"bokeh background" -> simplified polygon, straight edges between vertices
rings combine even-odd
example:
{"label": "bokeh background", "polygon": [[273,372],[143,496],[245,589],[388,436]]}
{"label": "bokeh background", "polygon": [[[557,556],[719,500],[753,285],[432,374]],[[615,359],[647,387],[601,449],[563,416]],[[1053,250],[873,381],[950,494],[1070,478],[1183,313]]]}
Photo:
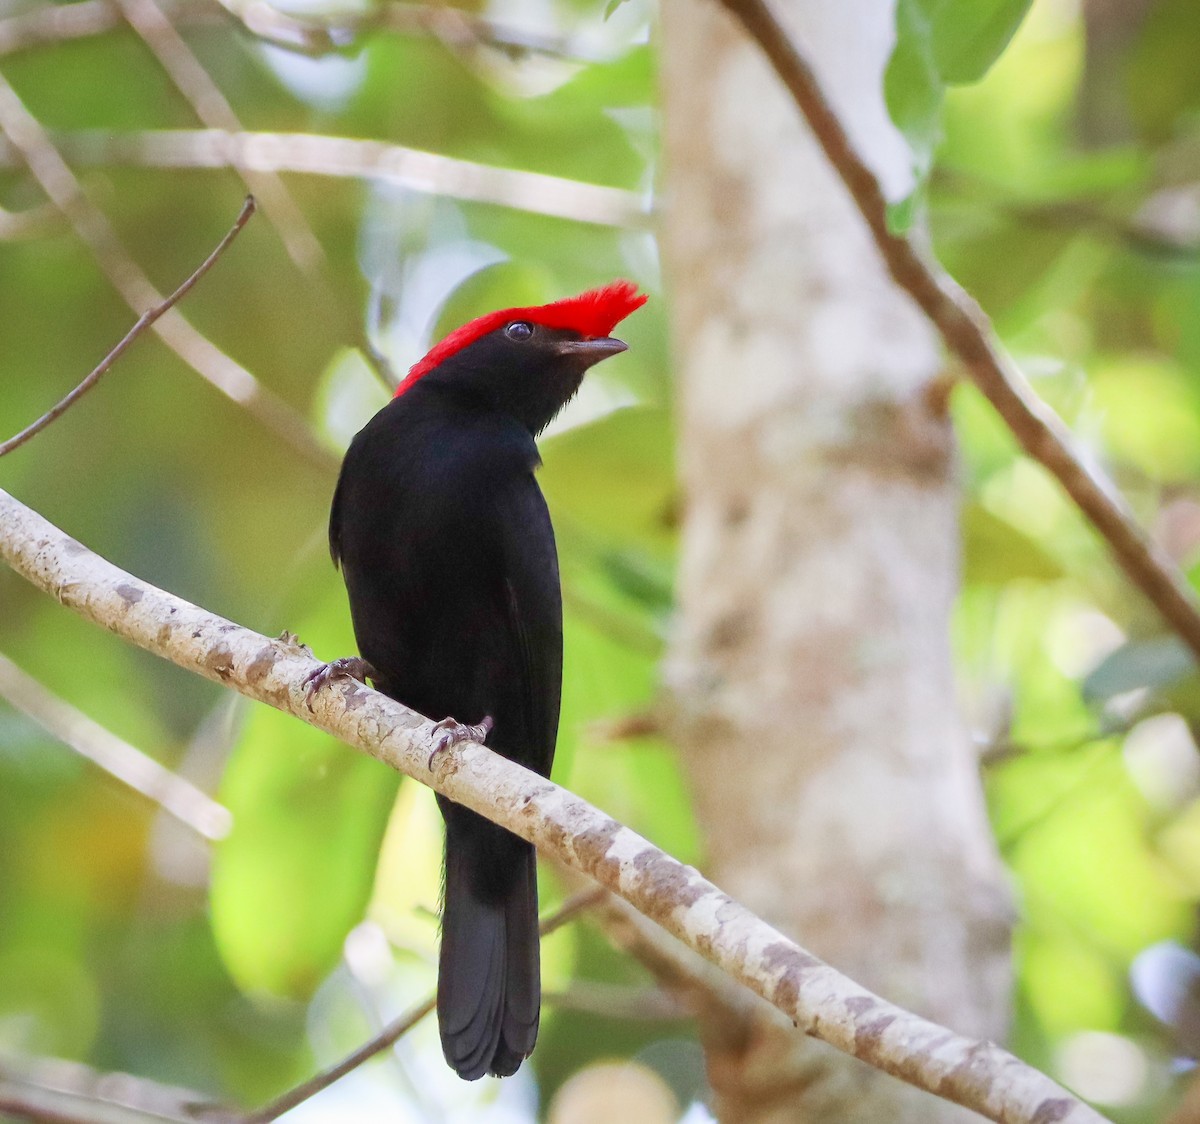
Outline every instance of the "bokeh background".
{"label": "bokeh background", "polygon": [[[678,516],[666,293],[654,238],[659,167],[656,12],[649,0],[497,0],[476,5],[328,4],[226,9],[204,0],[0,6],[0,438],[24,426],[76,383],[133,323],[127,301],[181,282],[230,224],[249,185],[266,206],[186,302],[169,341],[144,337],[95,393],[0,465],[0,484],[96,551],[148,580],[267,634],[290,630],[327,659],[353,650],[344,596],[323,532],[339,453],[385,397],[387,370],[404,371],[441,331],[492,307],[541,302],[628,275],[654,295],[623,331],[631,352],[599,369],[545,442],[542,480],[559,532],[565,586],[567,666],[556,778],[688,862],[705,856],[674,747],[653,732],[659,663],[671,624]],[[289,719],[248,705],[97,630],[0,571],[0,1056],[67,1058],[255,1106],[357,1045],[434,982],[440,826],[430,793]],[[1081,517],[969,386],[951,398],[962,459],[964,566],[952,641],[994,832],[1016,892],[1012,1048],[1124,1123],[1165,1120],[1186,1090],[1200,1041],[1196,908],[1200,893],[1200,686],[1190,657],[1126,583]],[[925,186],[904,213],[928,228],[936,254],[990,314],[1007,348],[1170,553],[1186,568],[1200,559],[1200,14],[1195,0],[1038,0],[983,79],[949,89],[941,109],[911,113],[917,79],[897,66],[889,95],[920,150],[940,137]],[[559,1120],[576,1119],[598,1062],[634,1059],[649,1120],[706,1119],[703,1057],[689,1020],[592,925],[576,922],[546,940],[543,1039],[518,1079],[463,1086],[441,1067],[431,1025],[295,1114],[297,1120],[532,1120],[556,1101]],[[82,758],[17,709],[30,693],[14,665],[78,711],[215,797],[206,836]],[[574,885],[544,868],[543,903],[552,908]]]}

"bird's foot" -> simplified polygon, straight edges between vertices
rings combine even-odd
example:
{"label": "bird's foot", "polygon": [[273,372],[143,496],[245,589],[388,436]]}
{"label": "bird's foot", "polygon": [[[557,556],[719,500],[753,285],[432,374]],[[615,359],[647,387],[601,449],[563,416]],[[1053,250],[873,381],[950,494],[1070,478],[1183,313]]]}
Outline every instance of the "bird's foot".
{"label": "bird's foot", "polygon": [[432,772],[434,759],[438,754],[454,745],[469,741],[483,743],[493,727],[493,719],[486,715],[478,725],[468,725],[460,723],[452,717],[445,718],[435,724],[433,730],[440,731],[429,756],[427,766]]}
{"label": "bird's foot", "polygon": [[377,678],[377,673],[369,662],[360,657],[342,657],[321,666],[306,676],[304,682],[306,703],[312,711],[313,698],[317,691],[336,678],[351,678],[365,684],[366,678]]}

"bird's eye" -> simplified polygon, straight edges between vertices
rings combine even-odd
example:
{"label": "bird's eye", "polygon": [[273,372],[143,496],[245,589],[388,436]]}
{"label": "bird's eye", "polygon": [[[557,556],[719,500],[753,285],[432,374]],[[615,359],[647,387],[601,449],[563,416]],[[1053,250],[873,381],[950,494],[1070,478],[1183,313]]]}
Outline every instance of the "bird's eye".
{"label": "bird's eye", "polygon": [[505,329],[505,333],[508,338],[517,342],[522,342],[528,340],[533,334],[533,327],[529,322],[521,321],[516,321],[507,325]]}

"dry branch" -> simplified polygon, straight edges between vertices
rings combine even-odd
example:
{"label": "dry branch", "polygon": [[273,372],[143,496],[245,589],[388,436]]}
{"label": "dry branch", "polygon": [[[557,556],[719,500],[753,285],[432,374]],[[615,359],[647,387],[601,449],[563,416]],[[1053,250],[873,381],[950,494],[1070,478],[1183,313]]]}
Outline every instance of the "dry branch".
{"label": "dry branch", "polygon": [[988,319],[978,304],[943,271],[926,261],[908,239],[888,230],[887,203],[877,179],[854,148],[842,124],[823,93],[809,64],[765,0],[721,0],[764,52],[860,210],[893,279],[913,297],[1028,454],[1051,473],[1108,544],[1129,579],[1153,603],[1167,623],[1200,659],[1200,604],[1172,559],[1142,530],[1113,485],[1096,470],[1089,469],[1073,449],[1071,434],[1062,421],[1036,394],[994,338]]}
{"label": "dry branch", "polygon": [[355,681],[341,681],[319,692],[308,709],[303,678],[320,665],[290,637],[273,641],[137,579],[96,555],[0,490],[0,554],[13,569],[75,611],[137,645],[198,674],[304,720],[515,832],[563,863],[592,877],[774,1006],[807,1033],[919,1087],[1001,1122],[1096,1124],[1102,1117],[997,1045],[963,1037],[904,1010],[867,991],[783,936],[688,867],[571,793],[483,747],[469,742],[437,755],[432,773],[428,767],[435,732],[433,723]]}

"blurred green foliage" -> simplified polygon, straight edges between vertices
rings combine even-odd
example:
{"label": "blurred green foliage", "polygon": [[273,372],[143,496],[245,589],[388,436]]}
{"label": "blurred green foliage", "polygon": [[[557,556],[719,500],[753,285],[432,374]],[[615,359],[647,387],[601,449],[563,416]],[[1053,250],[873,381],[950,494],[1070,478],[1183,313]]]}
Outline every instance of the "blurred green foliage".
{"label": "blurred green foliage", "polygon": [[[98,722],[214,792],[235,812],[235,831],[213,852],[0,703],[0,1048],[71,1057],[254,1104],[361,1041],[374,1024],[432,987],[440,827],[428,793],[289,720],[233,704],[220,691],[103,635],[0,570],[0,649]],[[1193,578],[1200,555],[1200,96],[1195,0],[1161,0],[1114,28],[1060,0],[1026,1],[966,5],[902,0],[887,98],[927,182],[898,221],[925,211],[939,258],[982,301],[1016,359]],[[1200,772],[1191,733],[1200,721],[1200,683],[1189,657],[1121,576],[1075,510],[968,386],[952,402],[963,452],[965,570],[954,635],[966,712],[978,736],[993,825],[1018,893],[1016,1048],[1126,1122],[1158,1120],[1177,1092],[1172,1059],[1198,1050],[1169,999],[1186,980],[1146,958],[1167,941],[1191,950],[1200,890]],[[268,218],[260,215],[182,309],[193,323],[303,416],[334,456],[387,395],[361,348],[366,338],[401,372],[441,329],[497,305],[540,301],[624,274],[661,293],[652,235],[341,176],[291,176],[285,181],[325,254],[314,269],[295,266]],[[353,650],[343,592],[323,544],[333,468],[303,457],[147,337],[92,396],[0,466],[0,483],[93,548],[143,577],[269,634],[291,629],[326,658]],[[263,44],[219,21],[180,21],[187,41],[249,129],[372,138],[468,160],[642,192],[657,178],[655,63],[649,1],[563,0],[537,9],[498,0],[488,18],[562,40],[565,54],[492,43],[476,34],[376,31],[318,59]],[[678,513],[663,300],[657,298],[627,324],[631,353],[597,371],[545,447],[542,479],[559,531],[567,610],[564,709],[556,777],[685,859],[703,857],[674,748],[653,737],[615,737],[613,725],[652,707],[672,593]],[[392,1065],[372,1068],[329,1111],[359,1113],[381,1083],[389,1098],[483,1113],[496,1097],[545,1101],[578,1066],[607,1055],[639,1055],[687,1101],[701,1089],[686,1023],[598,1014],[593,984],[640,1003],[648,980],[585,926],[572,926],[546,942],[547,991],[557,992],[532,1069],[501,1094],[442,1081],[429,1028],[413,1033]],[[133,321],[91,254],[57,216],[18,238],[7,220],[43,199],[31,176],[12,159],[0,169],[0,437],[36,417],[90,369]],[[14,51],[0,63],[31,112],[56,135],[195,128],[195,113],[132,31],[118,30]],[[235,215],[245,185],[231,171],[141,167],[115,159],[80,170],[83,186],[156,285],[169,289],[194,267]],[[1086,1065],[1118,1043],[1128,1081],[1097,1085]],[[569,887],[546,868],[542,896],[552,906]]]}

